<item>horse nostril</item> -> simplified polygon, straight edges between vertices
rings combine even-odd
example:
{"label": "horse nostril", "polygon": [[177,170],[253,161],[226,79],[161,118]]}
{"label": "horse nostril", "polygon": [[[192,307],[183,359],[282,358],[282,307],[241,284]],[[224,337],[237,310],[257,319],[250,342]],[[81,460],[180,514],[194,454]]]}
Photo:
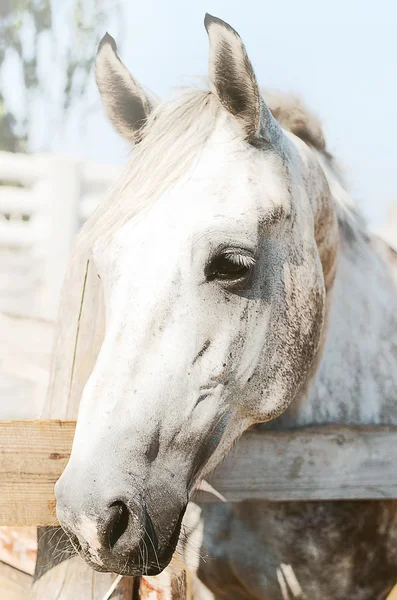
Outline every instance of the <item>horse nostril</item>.
{"label": "horse nostril", "polygon": [[115,501],[109,508],[110,512],[106,526],[108,542],[110,549],[112,549],[127,530],[129,521],[129,511],[126,505],[123,501]]}

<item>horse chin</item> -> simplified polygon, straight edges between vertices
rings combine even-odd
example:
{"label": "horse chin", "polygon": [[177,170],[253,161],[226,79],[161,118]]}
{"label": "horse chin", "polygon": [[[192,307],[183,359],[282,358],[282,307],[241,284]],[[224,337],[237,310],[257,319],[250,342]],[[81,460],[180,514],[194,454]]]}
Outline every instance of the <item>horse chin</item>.
{"label": "horse chin", "polygon": [[132,576],[136,577],[143,576],[154,576],[158,575],[168,566],[171,561],[174,551],[171,551],[166,557],[162,556],[159,560],[154,563],[146,564],[141,562],[142,560],[141,555],[138,562],[136,556],[127,557],[126,559],[109,563],[108,559],[102,563],[93,558],[89,551],[79,550],[80,555],[89,567],[98,572],[109,572],[126,576]]}
{"label": "horse chin", "polygon": [[117,565],[104,565],[99,563],[94,560],[86,553],[80,551],[80,555],[88,566],[94,570],[101,573],[112,572],[110,573],[119,574],[125,576],[135,577],[146,576],[154,576],[158,575],[167,567],[171,560],[171,559],[164,563],[160,562],[155,565],[151,565],[147,566],[142,564],[137,564],[134,559],[127,560]]}

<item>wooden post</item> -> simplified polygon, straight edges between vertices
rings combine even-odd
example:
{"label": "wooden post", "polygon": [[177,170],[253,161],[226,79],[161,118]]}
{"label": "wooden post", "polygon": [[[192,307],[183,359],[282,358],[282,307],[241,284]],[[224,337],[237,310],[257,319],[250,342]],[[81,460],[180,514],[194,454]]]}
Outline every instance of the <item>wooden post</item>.
{"label": "wooden post", "polygon": [[[96,276],[94,265],[82,249],[77,248],[64,284],[59,314],[57,338],[54,353],[48,399],[43,415],[50,418],[77,419],[77,413],[82,391],[94,365],[100,347],[104,327],[103,308],[100,281]],[[102,600],[114,581],[114,575],[107,573],[96,573],[77,556],[70,558],[71,551],[57,552],[57,544],[62,544],[63,533],[60,528],[54,529],[45,528],[38,531],[38,549],[36,571],[36,580],[33,586],[33,599],[38,600],[74,600],[78,598],[89,598],[93,600]],[[132,600],[132,581],[122,581],[117,587],[112,597],[122,600]],[[49,540],[52,535],[52,544]]]}

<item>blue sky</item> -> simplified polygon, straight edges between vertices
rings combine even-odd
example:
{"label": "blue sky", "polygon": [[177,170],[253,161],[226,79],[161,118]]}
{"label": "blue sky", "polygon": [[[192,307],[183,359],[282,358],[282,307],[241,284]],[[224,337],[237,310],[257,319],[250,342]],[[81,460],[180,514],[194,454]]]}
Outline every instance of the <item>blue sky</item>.
{"label": "blue sky", "polygon": [[[322,119],[330,150],[335,153],[345,167],[354,197],[373,226],[380,226],[384,220],[389,202],[397,199],[397,5],[396,1],[338,0],[327,2],[319,0],[247,0],[181,0],[133,2],[124,0],[125,17],[120,43],[120,55],[136,77],[160,96],[166,97],[174,87],[187,84],[207,74],[208,42],[202,19],[206,11],[226,20],[238,30],[244,41],[261,85],[298,93]],[[90,109],[82,116],[77,105],[72,119],[52,136],[47,145],[54,152],[72,154],[103,162],[124,162],[129,150],[106,121],[93,84],[89,91]],[[116,35],[111,21],[108,27],[110,33]]]}

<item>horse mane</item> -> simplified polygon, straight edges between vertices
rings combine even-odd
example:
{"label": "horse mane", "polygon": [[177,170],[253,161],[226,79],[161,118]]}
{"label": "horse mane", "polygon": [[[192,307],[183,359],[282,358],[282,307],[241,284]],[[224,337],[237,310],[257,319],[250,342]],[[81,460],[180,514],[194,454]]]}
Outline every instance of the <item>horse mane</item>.
{"label": "horse mane", "polygon": [[79,237],[82,244],[92,244],[99,237],[106,238],[121,225],[149,206],[153,205],[162,193],[183,177],[194,163],[213,131],[221,110],[220,104],[211,92],[187,88],[174,98],[159,104],[148,117],[139,134],[140,141],[133,146],[131,157],[121,177],[81,230]]}
{"label": "horse mane", "polygon": [[320,119],[309,109],[299,97],[277,91],[261,89],[262,95],[268,107],[282,128],[292,133],[301,139],[316,152],[327,178],[336,206],[339,224],[342,234],[349,240],[355,239],[358,234],[363,234],[366,239],[368,236],[366,222],[354,203],[349,193],[345,175],[341,167],[332,154],[329,152]]}
{"label": "horse mane", "polygon": [[326,143],[321,123],[318,117],[304,104],[300,98],[291,94],[285,94],[278,91],[263,89],[261,91],[266,104],[276,119],[284,129],[291,132],[309,145],[325,155],[329,155],[326,147]]}
{"label": "horse mane", "polygon": [[[211,92],[197,89],[186,89],[176,97],[162,103],[151,113],[141,131],[141,141],[134,146],[131,158],[121,178],[110,192],[108,196],[82,228],[79,238],[82,243],[92,243],[100,236],[107,236],[125,222],[149,205],[153,204],[163,191],[183,176],[193,164],[205,143],[212,133],[216,122],[221,111],[219,103]],[[360,232],[367,237],[365,222],[356,209],[347,190],[342,171],[327,148],[320,120],[296,96],[261,90],[264,98],[270,110],[283,128],[299,137],[315,151],[322,165],[335,200],[341,232],[345,234],[345,239],[354,240]]]}

